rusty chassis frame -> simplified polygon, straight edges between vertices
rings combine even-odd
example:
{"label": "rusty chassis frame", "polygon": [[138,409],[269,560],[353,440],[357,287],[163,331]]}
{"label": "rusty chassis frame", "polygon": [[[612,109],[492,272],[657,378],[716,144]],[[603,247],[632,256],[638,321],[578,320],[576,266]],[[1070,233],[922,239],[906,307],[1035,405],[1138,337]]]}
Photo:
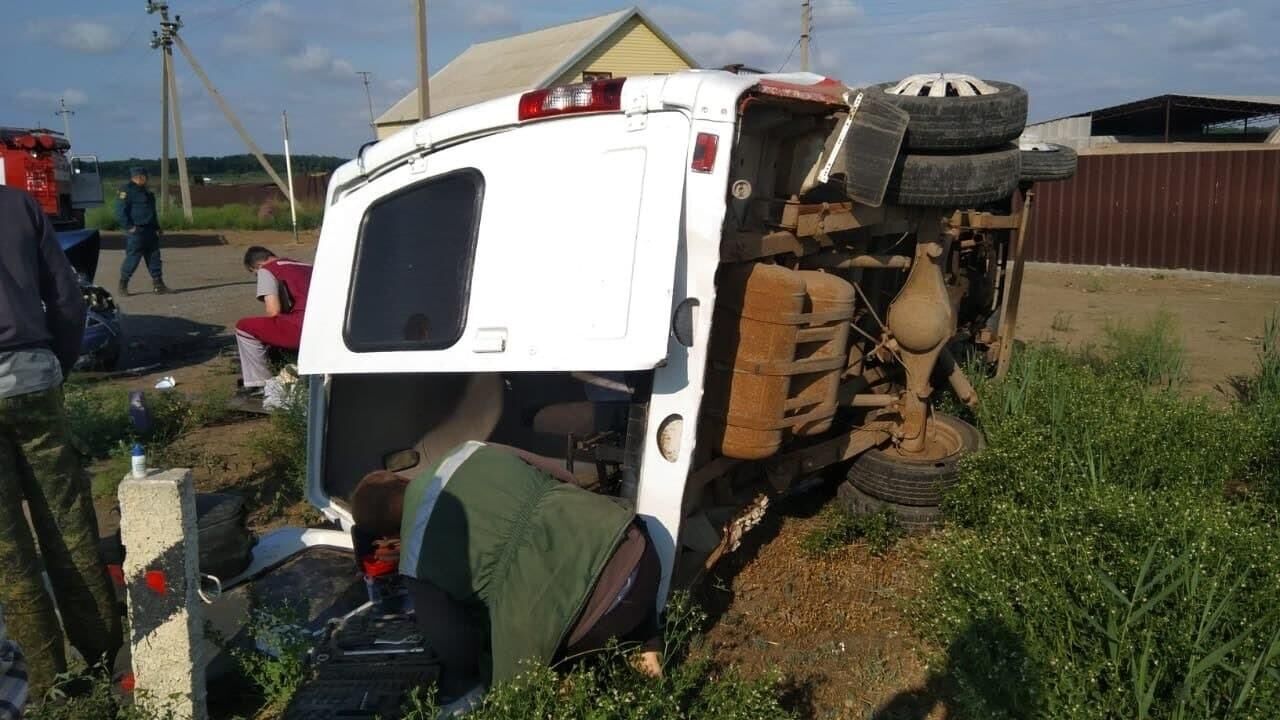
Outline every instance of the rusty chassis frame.
{"label": "rusty chassis frame", "polygon": [[[726,230],[721,247],[722,260],[728,264],[783,257],[813,269],[907,271],[907,278],[882,321],[862,296],[883,334],[878,339],[854,327],[876,346],[866,354],[901,366],[906,377],[900,392],[892,392],[893,380],[883,368],[864,367],[864,355],[855,343],[838,395],[841,406],[868,410],[865,421],[856,428],[757,463],[773,493],[785,493],[802,478],[851,459],[872,448],[894,443],[904,455],[928,454],[932,373],[939,369],[961,402],[976,406],[977,395],[959,363],[947,347],[956,334],[956,310],[944,276],[943,264],[951,247],[974,248],[988,232],[1010,232],[1004,259],[1014,261],[1011,269],[1000,263],[997,300],[1002,316],[999,336],[990,339],[991,355],[998,357],[997,376],[1007,372],[1023,271],[1025,236],[1034,193],[1024,186],[1022,207],[1018,212],[1002,214],[973,210],[940,211],[936,208],[872,207],[850,202],[803,203],[797,199],[755,202],[752,215],[766,231]],[[722,527],[719,540],[698,569],[698,575],[712,567],[721,556],[737,548],[744,534],[761,521],[770,492],[756,492],[740,511]],[[862,230],[866,236],[918,232],[936,222],[936,237],[918,237],[913,254],[865,254],[833,238],[831,234]],[[718,457],[708,461],[690,475],[689,488],[697,493],[715,482],[722,482],[747,461]]]}

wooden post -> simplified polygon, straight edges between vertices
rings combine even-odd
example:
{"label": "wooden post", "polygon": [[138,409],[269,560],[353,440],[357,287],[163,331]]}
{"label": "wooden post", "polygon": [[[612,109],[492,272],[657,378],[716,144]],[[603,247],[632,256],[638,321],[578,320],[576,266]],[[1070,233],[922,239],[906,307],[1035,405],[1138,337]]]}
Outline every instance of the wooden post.
{"label": "wooden post", "polygon": [[1035,191],[1029,188],[1024,190],[1019,226],[1013,239],[1013,265],[1003,299],[1000,323],[1000,343],[996,374],[997,379],[1004,377],[1009,368],[1014,343],[1022,282],[1025,263],[1024,258],[1025,242]]}

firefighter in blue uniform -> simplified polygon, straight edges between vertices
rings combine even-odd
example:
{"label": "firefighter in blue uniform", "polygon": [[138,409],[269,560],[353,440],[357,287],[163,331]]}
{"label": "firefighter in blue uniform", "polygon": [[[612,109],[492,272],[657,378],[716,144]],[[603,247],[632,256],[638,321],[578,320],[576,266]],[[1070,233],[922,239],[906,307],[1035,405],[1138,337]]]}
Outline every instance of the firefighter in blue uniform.
{"label": "firefighter in blue uniform", "polygon": [[170,292],[163,280],[160,250],[160,231],[155,194],[147,189],[148,175],[144,167],[135,166],[130,169],[131,180],[120,188],[116,205],[116,214],[120,227],[126,234],[126,253],[121,269],[119,294],[128,296],[128,282],[140,263],[144,258],[153,282],[154,292],[161,294]]}

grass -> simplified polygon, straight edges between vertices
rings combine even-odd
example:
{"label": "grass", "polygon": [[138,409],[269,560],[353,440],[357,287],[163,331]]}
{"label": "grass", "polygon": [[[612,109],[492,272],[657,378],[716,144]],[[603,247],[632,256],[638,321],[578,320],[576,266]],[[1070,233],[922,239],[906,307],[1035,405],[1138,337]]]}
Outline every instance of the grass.
{"label": "grass", "polygon": [[306,465],[308,397],[306,383],[301,381],[291,386],[293,395],[285,407],[272,413],[268,431],[255,437],[251,443],[253,449],[268,462],[267,473],[285,493],[283,500],[295,500],[304,497]]}
{"label": "grass", "polygon": [[1060,311],[1055,314],[1051,324],[1051,329],[1058,332],[1068,332],[1072,331],[1072,324],[1073,316],[1069,313],[1064,313]]}
{"label": "grass", "polygon": [[[1181,351],[1167,317],[1158,316],[1142,328],[1113,327],[1103,348],[1080,356],[1050,347],[1034,347],[1017,356],[1007,379],[980,384],[979,424],[988,437],[988,450],[966,460],[945,507],[953,525],[934,542],[932,590],[915,613],[920,629],[947,651],[943,664],[950,681],[955,716],[994,718],[1280,718],[1280,532],[1275,499],[1277,428],[1266,421],[1280,414],[1280,394],[1269,373],[1280,365],[1274,350],[1263,351],[1253,400],[1223,410],[1167,390],[1179,376]],[[1274,348],[1277,332],[1272,321],[1267,348]]]}
{"label": "grass", "polygon": [[314,640],[299,627],[297,614],[286,608],[254,611],[247,628],[255,643],[270,650],[270,654],[251,650],[232,649],[232,654],[242,675],[261,692],[267,710],[277,713],[283,711],[289,701],[309,676],[307,654]]}
{"label": "grass", "polygon": [[150,465],[158,467],[165,464],[165,452],[179,436],[196,428],[224,422],[229,415],[226,393],[206,393],[193,399],[179,392],[155,392],[144,395],[144,402],[150,422],[145,429],[138,429],[131,419],[129,393],[117,387],[80,385],[73,383],[65,387],[65,404],[72,434],[84,454],[95,459],[108,459],[109,463],[92,479],[95,498],[114,495],[119,482],[129,468],[129,450],[133,443],[143,443]]}
{"label": "grass", "polygon": [[872,553],[878,556],[885,553],[905,534],[892,511],[887,509],[868,515],[853,515],[836,506],[824,512],[821,524],[801,539],[801,549],[808,557],[819,557],[832,554],[839,549],[859,540],[865,541]]}
{"label": "grass", "polygon": [[795,716],[781,705],[782,687],[780,677],[747,678],[732,668],[718,667],[697,651],[697,637],[706,620],[706,615],[694,607],[684,594],[676,594],[668,605],[665,629],[664,677],[651,680],[631,666],[632,647],[615,645],[560,672],[544,666],[531,666],[511,682],[492,688],[478,708],[465,716],[472,720],[508,720],[538,718],[546,720],[676,718],[691,720],[779,720]]}
{"label": "grass", "polygon": [[[288,230],[292,228],[288,204],[272,204],[270,214],[260,214],[258,206],[247,204],[232,204],[220,206],[192,208],[192,221],[187,221],[180,208],[173,208],[161,212],[160,227],[166,231],[193,230]],[[90,209],[86,214],[86,226],[103,230],[121,230],[115,216],[113,203],[102,206]],[[298,205],[298,229],[313,229],[319,227],[323,216],[323,208],[306,205]]]}
{"label": "grass", "polygon": [[1147,385],[1155,385],[1171,388],[1185,382],[1187,373],[1187,356],[1179,335],[1175,318],[1167,310],[1160,310],[1145,325],[1134,326],[1122,321],[1116,322],[1108,321],[1103,331],[1103,356],[1090,358],[1094,363],[1103,367],[1109,373],[1117,373]]}

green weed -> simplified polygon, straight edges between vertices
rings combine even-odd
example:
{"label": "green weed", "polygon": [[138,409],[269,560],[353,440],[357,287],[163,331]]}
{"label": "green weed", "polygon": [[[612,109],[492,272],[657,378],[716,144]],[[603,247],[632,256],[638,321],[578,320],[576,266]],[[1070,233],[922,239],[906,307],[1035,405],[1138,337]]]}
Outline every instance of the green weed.
{"label": "green weed", "polygon": [[854,515],[840,508],[832,508],[824,513],[821,524],[802,538],[801,547],[805,554],[811,557],[828,555],[858,540],[864,540],[875,556],[884,555],[905,533],[891,510],[885,509],[869,515]]}
{"label": "green weed", "polygon": [[99,668],[93,668],[81,673],[68,673],[60,676],[46,696],[38,703],[32,703],[23,716],[27,720],[177,720],[177,715],[167,703],[156,701],[145,692],[136,692],[131,702],[121,702],[112,684],[109,673]]}
{"label": "green weed", "polygon": [[264,652],[236,649],[231,651],[244,677],[258,687],[268,708],[283,709],[309,675],[307,653],[314,640],[299,627],[297,614],[286,608],[253,611],[247,627],[254,641]]}
{"label": "green weed", "polygon": [[672,718],[746,720],[778,720],[795,716],[779,704],[780,678],[775,676],[749,680],[732,668],[721,668],[701,656],[692,657],[693,641],[707,618],[684,594],[676,594],[668,605],[665,636],[664,677],[650,679],[632,667],[630,659],[635,647],[615,644],[561,674],[545,666],[533,665],[509,683],[495,687],[485,697],[480,707],[466,716],[474,720],[513,720],[536,717],[545,720]]}
{"label": "green weed", "polygon": [[1109,372],[1116,372],[1151,385],[1172,387],[1183,382],[1186,377],[1186,352],[1179,336],[1175,318],[1168,311],[1162,310],[1155,314],[1147,324],[1135,327],[1123,322],[1108,322],[1104,329],[1103,355],[1101,362]]}
{"label": "green weed", "polygon": [[268,431],[252,439],[252,446],[268,463],[268,472],[288,493],[291,498],[301,498],[305,490],[305,480],[307,453],[307,421],[308,405],[307,382],[303,379],[290,386],[292,393],[290,400],[284,407],[272,413]]}
{"label": "green weed", "polygon": [[1051,323],[1051,329],[1058,332],[1068,332],[1072,331],[1072,321],[1073,317],[1070,313],[1065,313],[1058,311],[1055,315]]}
{"label": "green weed", "polygon": [[1280,565],[1280,537],[1275,508],[1252,494],[1229,491],[1257,477],[1270,451],[1255,406],[1220,408],[1159,389],[1178,373],[1160,355],[1177,354],[1170,322],[1158,318],[1150,327],[1113,333],[1105,354],[1082,357],[1049,347],[1035,347],[1017,355],[1006,379],[980,382],[978,418],[989,448],[967,459],[944,507],[955,524],[932,546],[933,587],[915,613],[924,631],[947,650],[945,668],[953,690],[953,709],[959,717],[1150,718],[1280,717]]}
{"label": "green weed", "polygon": [[[292,228],[288,204],[276,203],[267,212],[260,212],[259,206],[247,204],[234,204],[211,207],[192,207],[192,220],[187,221],[180,208],[172,208],[161,212],[160,227],[167,231],[192,230],[288,230]],[[121,231],[115,216],[113,202],[90,210],[86,214],[86,226],[102,230]],[[298,229],[314,229],[320,226],[323,216],[323,208],[299,205],[297,215]]]}

